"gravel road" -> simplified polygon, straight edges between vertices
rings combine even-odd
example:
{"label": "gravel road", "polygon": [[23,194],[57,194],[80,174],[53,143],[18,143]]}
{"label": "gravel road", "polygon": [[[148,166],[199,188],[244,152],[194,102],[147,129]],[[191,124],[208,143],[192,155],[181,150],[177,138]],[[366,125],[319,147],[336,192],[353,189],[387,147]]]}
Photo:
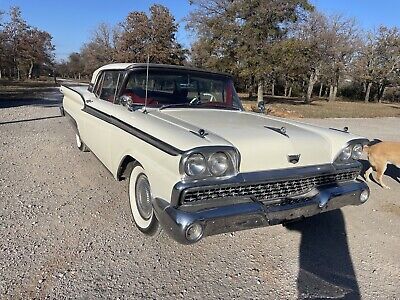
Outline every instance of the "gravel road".
{"label": "gravel road", "polygon": [[[116,182],[92,153],[82,153],[76,149],[73,131],[65,118],[59,117],[60,94],[54,90],[48,90],[32,101],[0,101],[0,298],[5,299],[65,299],[131,298],[172,299],[178,298],[197,299],[359,299],[400,299],[400,207],[399,202],[400,184],[393,178],[397,168],[389,168],[384,179],[392,189],[384,190],[371,182],[372,198],[363,206],[347,208],[318,216],[288,227],[277,226],[209,237],[192,246],[181,246],[163,234],[155,238],[147,238],[132,226],[126,191],[126,182]],[[338,128],[348,126],[352,132],[365,135],[369,138],[400,140],[400,118],[378,119],[342,119],[306,120],[311,123]]]}

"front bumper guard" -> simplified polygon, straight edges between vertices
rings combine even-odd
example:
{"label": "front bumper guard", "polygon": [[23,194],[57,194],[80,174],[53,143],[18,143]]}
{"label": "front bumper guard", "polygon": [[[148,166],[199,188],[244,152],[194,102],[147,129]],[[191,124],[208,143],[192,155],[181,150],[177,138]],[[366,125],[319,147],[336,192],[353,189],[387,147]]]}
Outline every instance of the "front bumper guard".
{"label": "front bumper guard", "polygon": [[[244,203],[206,209],[194,212],[187,212],[172,206],[165,200],[158,198],[153,199],[153,205],[156,216],[166,232],[174,239],[178,242],[184,244],[192,244],[207,236],[223,233],[279,224],[333,210],[349,205],[359,205],[364,203],[367,199],[363,201],[360,200],[361,193],[366,191],[369,196],[369,187],[363,182],[357,181],[353,181],[329,186],[321,186],[303,196],[304,201],[292,205],[276,206],[267,206],[260,202],[255,201]],[[196,240],[191,240],[187,238],[187,230],[194,224],[200,224],[202,229],[201,235]]]}

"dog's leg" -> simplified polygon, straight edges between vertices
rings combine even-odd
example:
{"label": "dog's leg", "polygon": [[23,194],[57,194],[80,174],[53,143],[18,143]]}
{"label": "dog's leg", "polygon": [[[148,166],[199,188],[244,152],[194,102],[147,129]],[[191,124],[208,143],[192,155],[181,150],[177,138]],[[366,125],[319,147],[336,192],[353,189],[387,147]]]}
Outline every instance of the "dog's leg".
{"label": "dog's leg", "polygon": [[383,182],[383,175],[386,170],[387,166],[387,163],[383,164],[385,165],[379,167],[379,168],[376,169],[377,173],[377,181],[383,188],[390,189],[390,187],[385,185]]}
{"label": "dog's leg", "polygon": [[367,182],[371,182],[370,176],[373,170],[372,165],[368,170],[367,169],[365,173],[364,176],[365,174],[365,179]]}

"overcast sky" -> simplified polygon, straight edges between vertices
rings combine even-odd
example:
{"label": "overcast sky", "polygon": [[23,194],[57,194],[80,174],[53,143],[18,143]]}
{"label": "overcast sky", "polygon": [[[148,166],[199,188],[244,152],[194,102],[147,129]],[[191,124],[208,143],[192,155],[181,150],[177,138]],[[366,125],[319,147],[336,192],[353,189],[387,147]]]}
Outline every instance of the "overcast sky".
{"label": "overcast sky", "polygon": [[[138,10],[147,12],[149,7],[156,2],[168,7],[175,17],[177,21],[181,26],[177,37],[180,42],[187,47],[190,45],[191,40],[184,28],[183,19],[191,8],[188,0],[161,0],[157,1],[141,0],[122,0],[118,1],[102,0],[71,0],[67,1],[43,0],[0,0],[0,10],[8,10],[10,6],[19,6],[22,10],[23,16],[29,24],[52,33],[56,47],[56,55],[58,59],[67,57],[71,52],[78,51],[83,43],[87,41],[90,35],[99,23],[104,22],[111,24],[116,24],[123,20],[130,11]],[[400,26],[400,0],[311,0],[318,10],[330,14],[340,14],[357,19],[362,28],[368,29],[375,28],[382,24],[389,26]]]}

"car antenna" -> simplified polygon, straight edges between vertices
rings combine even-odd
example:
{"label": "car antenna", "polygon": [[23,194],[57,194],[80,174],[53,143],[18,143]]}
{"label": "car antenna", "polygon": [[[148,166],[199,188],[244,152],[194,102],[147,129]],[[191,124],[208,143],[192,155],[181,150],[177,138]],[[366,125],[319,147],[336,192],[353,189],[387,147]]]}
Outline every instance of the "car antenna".
{"label": "car antenna", "polygon": [[149,70],[149,54],[147,57],[146,75],[146,79],[145,96],[145,103],[143,113],[147,114],[147,108],[148,92],[148,86]]}

